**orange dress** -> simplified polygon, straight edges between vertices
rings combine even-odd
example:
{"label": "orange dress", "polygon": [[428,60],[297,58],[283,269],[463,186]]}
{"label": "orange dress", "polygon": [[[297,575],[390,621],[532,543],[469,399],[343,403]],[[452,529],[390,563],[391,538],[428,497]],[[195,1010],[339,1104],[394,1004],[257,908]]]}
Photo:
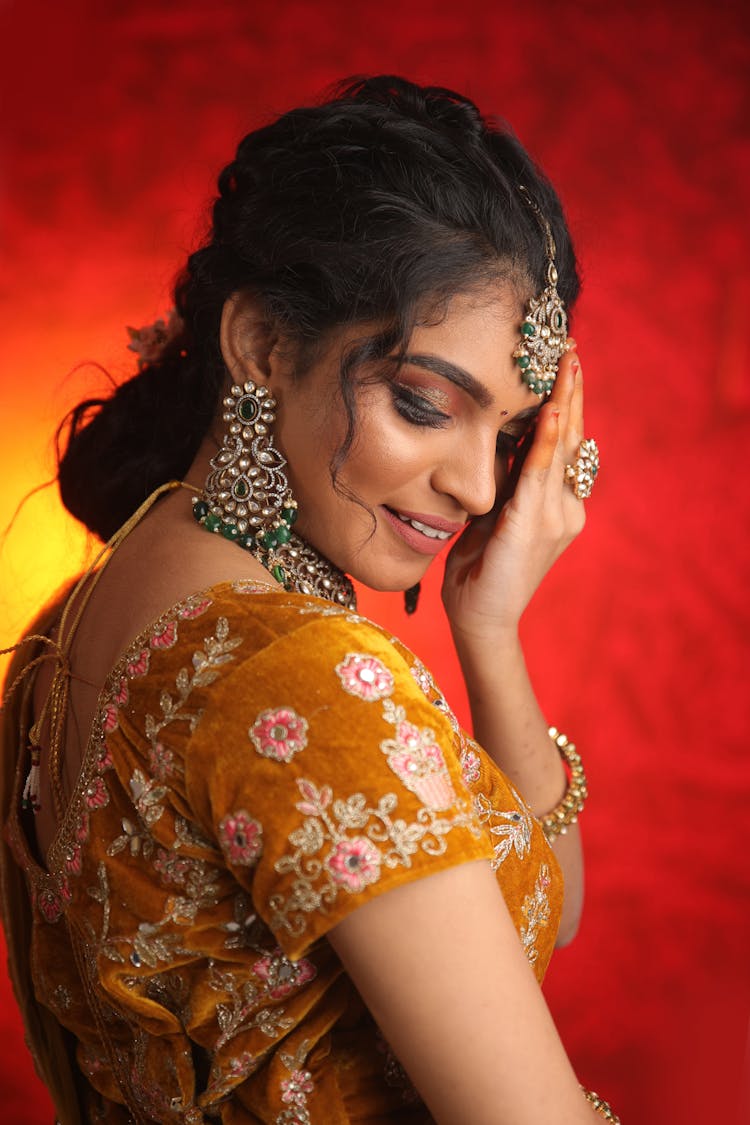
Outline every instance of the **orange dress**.
{"label": "orange dress", "polygon": [[[426,669],[402,644],[362,617],[327,602],[253,582],[224,583],[178,604],[138,637],[108,676],[75,791],[44,869],[34,858],[19,809],[27,755],[28,701],[14,706],[15,742],[3,749],[17,758],[15,791],[7,806],[5,865],[22,870],[28,894],[28,949],[8,941],[17,988],[27,972],[47,1026],[61,1027],[73,1048],[73,1071],[80,1117],[58,1106],[62,1121],[221,1123],[229,1125],[338,1125],[392,1121],[412,1125],[432,1121],[326,939],[326,933],[350,912],[390,888],[481,857],[492,865],[529,961],[540,981],[552,953],[562,901],[562,875],[536,819],[491,760],[459,727]],[[5,877],[6,925],[12,910],[12,878]],[[45,1050],[31,1028],[31,1049]]]}

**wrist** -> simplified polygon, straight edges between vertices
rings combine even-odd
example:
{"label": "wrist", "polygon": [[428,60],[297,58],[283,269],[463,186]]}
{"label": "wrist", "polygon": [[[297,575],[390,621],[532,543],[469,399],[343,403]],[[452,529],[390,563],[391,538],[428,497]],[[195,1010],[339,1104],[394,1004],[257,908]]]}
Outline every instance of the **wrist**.
{"label": "wrist", "polygon": [[516,658],[522,653],[518,626],[516,622],[500,628],[473,630],[451,625],[451,631],[456,651],[462,664],[469,663],[479,666],[496,667],[499,660]]}
{"label": "wrist", "polygon": [[452,635],[459,662],[473,708],[474,701],[495,697],[498,693],[503,694],[504,688],[512,688],[526,676],[526,666],[518,632],[514,631],[489,639],[454,631]]}

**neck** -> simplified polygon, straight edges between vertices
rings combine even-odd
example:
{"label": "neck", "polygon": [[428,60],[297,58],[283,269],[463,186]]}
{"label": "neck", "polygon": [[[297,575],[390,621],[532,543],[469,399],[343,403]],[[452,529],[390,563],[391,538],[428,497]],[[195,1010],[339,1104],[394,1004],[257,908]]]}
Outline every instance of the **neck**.
{"label": "neck", "polygon": [[263,536],[257,537],[247,534],[240,534],[236,524],[224,514],[220,516],[210,510],[208,501],[202,496],[193,498],[193,514],[196,521],[208,531],[221,536],[235,543],[238,549],[248,551],[286,590],[323,598],[356,612],[356,595],[351,581],[327,559],[292,531],[283,543],[266,544]]}

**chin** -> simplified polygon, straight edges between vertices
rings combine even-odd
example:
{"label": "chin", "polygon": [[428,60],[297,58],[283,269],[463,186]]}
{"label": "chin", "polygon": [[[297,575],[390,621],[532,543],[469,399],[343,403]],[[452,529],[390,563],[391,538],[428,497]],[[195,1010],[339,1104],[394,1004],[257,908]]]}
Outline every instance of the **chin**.
{"label": "chin", "polygon": [[408,567],[391,562],[381,566],[374,565],[370,560],[366,565],[358,564],[350,561],[351,565],[344,571],[355,581],[368,588],[378,592],[402,592],[422,581],[429,568],[429,564],[415,567]]}
{"label": "chin", "polygon": [[326,536],[316,535],[313,529],[295,525],[295,531],[334,565],[356,582],[377,592],[403,592],[422,580],[436,558],[427,556],[406,558],[398,558],[398,552],[390,550],[382,543],[376,529],[369,523],[360,541],[334,542]]}

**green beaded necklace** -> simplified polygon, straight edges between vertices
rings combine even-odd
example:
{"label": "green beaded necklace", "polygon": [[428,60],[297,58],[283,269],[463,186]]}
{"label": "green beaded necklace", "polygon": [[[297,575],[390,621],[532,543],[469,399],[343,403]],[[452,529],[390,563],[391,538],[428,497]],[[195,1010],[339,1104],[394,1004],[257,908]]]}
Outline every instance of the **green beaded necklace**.
{"label": "green beaded necklace", "polygon": [[352,583],[346,576],[295,533],[292,529],[298,514],[296,501],[289,499],[273,526],[269,528],[243,532],[233,520],[227,519],[211,511],[208,503],[204,498],[193,497],[193,516],[200,525],[213,534],[218,534],[248,551],[272,576],[287,591],[320,597],[355,611],[357,607],[356,596]]}

